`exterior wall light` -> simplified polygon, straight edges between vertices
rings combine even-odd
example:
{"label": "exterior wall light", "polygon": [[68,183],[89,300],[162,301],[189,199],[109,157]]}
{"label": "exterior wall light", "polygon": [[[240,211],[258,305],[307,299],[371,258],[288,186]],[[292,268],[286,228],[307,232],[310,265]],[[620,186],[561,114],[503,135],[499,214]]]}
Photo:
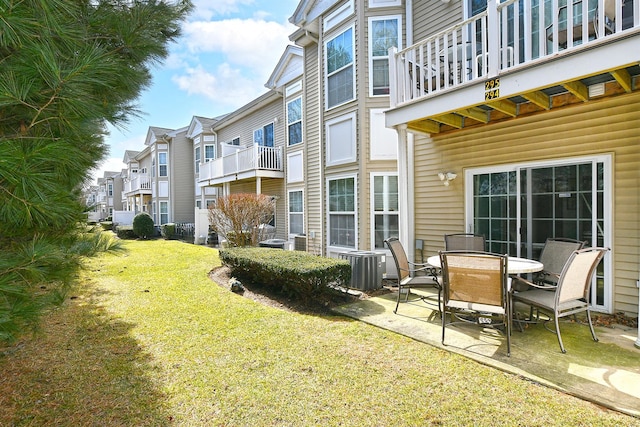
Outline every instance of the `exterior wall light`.
{"label": "exterior wall light", "polygon": [[445,186],[449,186],[450,185],[450,181],[454,180],[457,176],[457,174],[452,172],[441,172],[437,174],[439,178],[442,181]]}

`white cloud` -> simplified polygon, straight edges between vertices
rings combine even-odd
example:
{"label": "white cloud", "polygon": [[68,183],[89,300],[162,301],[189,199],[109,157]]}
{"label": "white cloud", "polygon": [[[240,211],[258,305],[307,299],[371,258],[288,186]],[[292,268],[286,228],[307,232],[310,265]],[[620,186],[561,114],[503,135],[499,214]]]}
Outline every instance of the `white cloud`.
{"label": "white cloud", "polygon": [[230,19],[225,20],[206,22],[202,21],[187,23],[184,28],[184,32],[188,49],[194,54],[203,53],[222,53],[231,64],[245,66],[258,71],[264,76],[268,77],[281,54],[290,42],[288,38],[293,31],[293,27],[289,24],[280,24],[276,22],[254,19]]}
{"label": "white cloud", "polygon": [[172,80],[178,85],[180,89],[186,91],[189,95],[198,94],[203,95],[215,102],[217,107],[225,106],[229,109],[235,109],[245,104],[267,90],[262,84],[244,77],[239,69],[233,68],[228,64],[224,63],[211,73],[205,69],[200,64],[196,67],[186,69],[184,74],[178,76],[174,76]]}
{"label": "white cloud", "polygon": [[202,18],[208,20],[217,15],[226,15],[231,13],[238,12],[241,6],[249,6],[255,4],[254,0],[193,0],[195,8],[193,17]]}

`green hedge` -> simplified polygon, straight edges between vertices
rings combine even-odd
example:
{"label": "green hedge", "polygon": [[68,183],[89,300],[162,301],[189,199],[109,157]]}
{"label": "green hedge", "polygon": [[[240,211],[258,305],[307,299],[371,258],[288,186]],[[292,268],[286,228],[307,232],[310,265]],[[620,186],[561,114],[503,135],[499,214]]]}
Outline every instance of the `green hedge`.
{"label": "green hedge", "polygon": [[118,238],[123,239],[136,239],[137,237],[133,230],[133,226],[117,226],[116,229],[116,234]]}
{"label": "green hedge", "polygon": [[292,297],[299,298],[305,300],[328,290],[329,285],[347,286],[351,278],[351,266],[349,262],[344,260],[316,256],[306,252],[296,251],[286,251],[278,249],[268,248],[246,247],[242,248],[232,248],[221,250],[220,255],[223,264],[230,267],[233,275],[241,280],[247,280],[253,283],[260,284],[274,288]]}
{"label": "green hedge", "polygon": [[160,228],[162,237],[168,240],[175,239],[176,237],[176,225],[173,223],[164,223],[166,224],[162,224]]}
{"label": "green hedge", "polygon": [[103,230],[108,231],[113,229],[113,223],[110,221],[103,221],[99,223],[103,229]]}

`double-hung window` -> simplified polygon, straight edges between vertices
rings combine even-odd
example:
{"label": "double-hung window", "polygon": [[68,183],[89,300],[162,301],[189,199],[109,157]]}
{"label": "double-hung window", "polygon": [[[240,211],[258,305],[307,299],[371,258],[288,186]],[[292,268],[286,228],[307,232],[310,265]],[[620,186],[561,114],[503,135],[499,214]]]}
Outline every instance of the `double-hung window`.
{"label": "double-hung window", "polygon": [[288,142],[289,145],[294,145],[302,142],[302,98],[299,97],[287,103],[287,120]]}
{"label": "double-hung window", "polygon": [[289,191],[289,234],[304,234],[304,215],[303,194],[303,190],[296,190],[292,191]]}
{"label": "double-hung window", "polygon": [[194,169],[196,174],[199,173],[201,156],[201,151],[200,147],[195,147],[194,157],[195,159],[195,169]]}
{"label": "double-hung window", "polygon": [[369,67],[370,73],[371,95],[389,95],[389,63],[388,59],[389,51],[391,47],[401,48],[400,44],[401,16],[390,16],[388,17],[377,17],[369,19],[369,54],[370,62]]}
{"label": "double-hung window", "polygon": [[204,146],[204,161],[205,163],[215,159],[215,145],[212,144],[208,144]]}
{"label": "double-hung window", "polygon": [[327,95],[326,104],[327,108],[331,108],[338,105],[345,103],[354,99],[355,76],[354,69],[354,44],[353,27],[348,29],[327,41],[325,46],[326,68],[326,91]]}
{"label": "double-hung window", "polygon": [[162,152],[158,153],[158,176],[163,177],[169,176],[168,175],[167,153],[165,152]]}
{"label": "double-hung window", "polygon": [[373,230],[374,249],[384,249],[384,240],[392,236],[398,236],[399,231],[398,192],[398,178],[396,174],[372,175],[372,221],[374,225]]}
{"label": "double-hung window", "polygon": [[160,224],[165,224],[169,222],[168,203],[167,201],[161,201],[159,202],[160,210]]}
{"label": "double-hung window", "polygon": [[346,177],[344,178],[332,179],[328,180],[328,229],[329,245],[339,247],[356,248],[356,201],[355,197],[356,185],[356,177]]}

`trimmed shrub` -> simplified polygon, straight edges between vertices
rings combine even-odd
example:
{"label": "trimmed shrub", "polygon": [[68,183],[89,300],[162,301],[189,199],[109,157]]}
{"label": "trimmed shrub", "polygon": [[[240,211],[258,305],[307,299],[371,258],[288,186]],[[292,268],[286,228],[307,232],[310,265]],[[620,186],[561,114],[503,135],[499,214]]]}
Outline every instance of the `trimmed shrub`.
{"label": "trimmed shrub", "polygon": [[117,226],[116,229],[116,234],[118,238],[123,239],[134,239],[137,237],[133,230],[133,226]]}
{"label": "trimmed shrub", "polygon": [[161,228],[161,233],[162,237],[169,240],[177,238],[176,237],[176,225],[173,223],[167,223],[162,225],[161,224],[160,230]]}
{"label": "trimmed shrub", "polygon": [[113,230],[113,223],[110,221],[103,221],[101,222],[100,223],[101,227],[106,231]]}
{"label": "trimmed shrub", "polygon": [[329,290],[329,285],[347,286],[351,278],[351,264],[346,260],[321,257],[306,252],[296,251],[285,251],[278,249],[266,248],[247,247],[243,248],[231,248],[220,251],[221,262],[232,270],[232,275],[241,279],[271,287],[292,297],[305,300]]}
{"label": "trimmed shrub", "polygon": [[141,212],[134,217],[133,222],[133,231],[138,238],[147,239],[155,235],[155,229],[154,222],[150,215],[145,212]]}

